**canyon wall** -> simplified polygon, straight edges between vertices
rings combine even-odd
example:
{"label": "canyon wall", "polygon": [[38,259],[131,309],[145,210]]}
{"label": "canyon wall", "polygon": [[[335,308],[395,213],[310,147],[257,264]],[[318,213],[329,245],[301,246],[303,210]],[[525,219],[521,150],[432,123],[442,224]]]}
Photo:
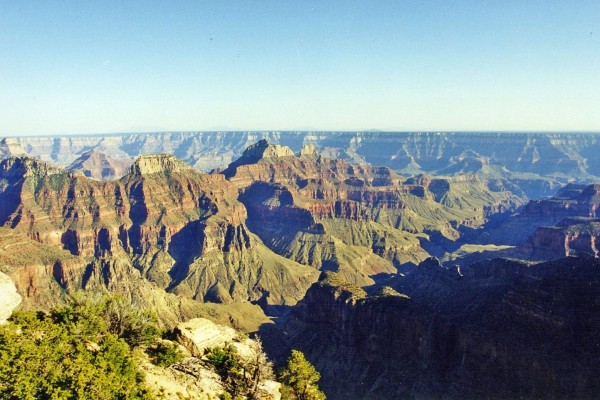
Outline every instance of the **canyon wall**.
{"label": "canyon wall", "polygon": [[330,158],[342,158],[355,162],[386,166],[405,174],[429,173],[451,175],[463,173],[480,173],[489,176],[511,177],[531,198],[552,194],[558,186],[557,181],[565,182],[569,179],[590,182],[600,177],[600,163],[595,156],[600,150],[600,135],[588,133],[554,133],[426,132],[420,133],[398,132],[186,132],[144,133],[58,137],[15,137],[0,140],[0,157],[26,154],[61,165],[67,166],[90,150],[106,154],[115,159],[130,160],[145,154],[170,153],[197,169],[208,171],[214,168],[223,168],[241,156],[246,147],[264,138],[271,143],[287,146],[299,153],[304,145],[310,145],[315,151]]}

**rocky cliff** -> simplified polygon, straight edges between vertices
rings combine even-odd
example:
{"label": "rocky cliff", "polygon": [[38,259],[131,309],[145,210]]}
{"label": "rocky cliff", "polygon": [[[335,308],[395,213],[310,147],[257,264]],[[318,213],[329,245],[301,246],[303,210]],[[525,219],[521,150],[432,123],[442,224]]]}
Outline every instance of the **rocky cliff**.
{"label": "rocky cliff", "polygon": [[519,245],[514,255],[521,258],[539,260],[549,260],[554,258],[582,254],[598,255],[596,244],[599,234],[597,209],[600,205],[600,185],[596,184],[586,185],[569,184],[559,190],[555,196],[549,198],[530,201],[502,224],[486,230],[486,236],[479,239],[487,243]]}
{"label": "rocky cliff", "polygon": [[465,229],[477,229],[491,216],[514,208],[523,202],[511,192],[503,179],[485,180],[474,175],[444,178],[421,175],[407,180],[388,168],[352,164],[346,161],[325,158],[308,145],[298,157],[288,148],[261,141],[247,149],[242,157],[221,174],[202,174],[171,155],[141,156],[133,163],[124,177],[113,181],[99,181],[52,166],[42,161],[23,157],[10,158],[0,162],[0,224],[38,243],[65,251],[52,266],[53,276],[63,289],[86,288],[92,282],[111,282],[125,277],[133,271],[162,289],[189,299],[226,304],[237,301],[253,301],[267,307],[295,304],[317,277],[317,269],[337,271],[359,286],[375,284],[376,277],[387,277],[398,269],[415,265],[429,256],[427,246],[455,242]]}
{"label": "rocky cliff", "polygon": [[228,180],[241,189],[240,199],[248,210],[248,226],[276,253],[304,264],[345,273],[348,278],[360,285],[373,284],[372,276],[393,273],[399,268],[417,264],[428,256],[427,247],[451,245],[461,238],[463,231],[476,229],[483,225],[491,215],[505,213],[522,204],[522,199],[507,188],[510,184],[500,179],[488,180],[472,175],[457,177],[434,177],[422,175],[407,179],[399,175],[389,168],[350,163],[344,160],[326,158],[312,150],[298,156],[262,141],[248,149],[241,158],[223,171]]}
{"label": "rocky cliff", "polygon": [[12,228],[12,232],[61,252],[52,266],[44,265],[45,271],[38,276],[50,276],[64,289],[86,288],[96,282],[108,285],[129,282],[137,276],[162,289],[188,299],[226,303],[234,301],[259,301],[265,305],[293,304],[302,298],[306,289],[317,277],[315,270],[286,259],[271,252],[245,225],[246,209],[237,199],[237,188],[220,175],[206,175],[198,172],[172,156],[145,156],[135,161],[127,175],[117,181],[101,182],[49,166],[43,162],[26,158],[12,158],[0,162],[0,224]]}
{"label": "rocky cliff", "polygon": [[[170,154],[138,156],[123,177],[110,181],[97,180],[24,156],[0,160],[0,271],[10,277],[26,308],[51,306],[72,291],[117,292],[145,309],[155,310],[166,327],[194,317],[206,317],[249,331],[264,330],[274,351],[286,356],[291,348],[301,348],[322,373],[324,390],[333,398],[483,398],[596,397],[600,392],[594,367],[600,360],[595,340],[600,331],[598,262],[595,258],[572,258],[532,266],[515,261],[497,260],[447,268],[428,256],[469,246],[475,238],[485,243],[500,238],[499,244],[517,243],[534,234],[522,249],[549,257],[597,252],[599,185],[568,185],[551,198],[525,203],[522,185],[504,176],[506,167],[493,157],[511,159],[501,148],[498,156],[482,155],[484,145],[473,140],[472,149],[437,142],[438,136],[450,141],[451,135],[417,135],[405,143],[413,177],[405,177],[392,168],[366,164],[367,136],[354,138],[343,151],[336,147],[347,134],[307,138],[299,136],[289,147],[262,141],[248,147],[238,159],[220,173],[203,174]],[[532,139],[521,157],[542,163],[540,144]],[[155,138],[139,137],[138,145],[153,148],[168,145]],[[277,328],[270,324],[260,307],[279,316]],[[194,148],[193,137],[172,135],[171,152],[183,137]],[[56,157],[65,157],[64,141],[55,142]],[[363,164],[327,157],[337,153]],[[377,135],[392,147],[396,136]],[[445,170],[449,175],[435,176],[422,171]],[[102,147],[116,144],[103,136]],[[68,146],[73,150],[80,146],[75,139]],[[304,145],[298,156],[292,150]]]}
{"label": "rocky cliff", "polygon": [[596,338],[600,332],[600,314],[597,307],[589,307],[599,302],[600,276],[597,271],[600,265],[594,258],[569,258],[534,266],[502,260],[484,262],[462,270],[442,268],[434,259],[425,262],[412,274],[397,281],[396,290],[388,289],[368,297],[363,291],[327,276],[309,290],[304,300],[298,304],[283,329],[281,339],[289,346],[303,350],[322,373],[321,384],[329,398],[395,399],[400,398],[534,398],[547,397],[594,398],[600,393],[595,366],[600,359]]}
{"label": "rocky cliff", "polygon": [[121,177],[126,174],[132,163],[130,160],[121,160],[110,157],[103,153],[93,150],[84,153],[66,168],[67,170],[74,171],[79,171],[86,176],[101,180],[113,180]]}

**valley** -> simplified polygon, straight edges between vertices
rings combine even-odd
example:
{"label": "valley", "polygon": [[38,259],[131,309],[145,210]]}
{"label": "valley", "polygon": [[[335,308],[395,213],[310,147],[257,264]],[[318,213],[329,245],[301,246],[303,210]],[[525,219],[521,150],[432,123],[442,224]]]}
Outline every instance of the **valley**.
{"label": "valley", "polygon": [[[22,310],[48,310],[61,305],[75,292],[119,294],[157,315],[160,326],[168,330],[193,318],[205,318],[262,337],[268,355],[280,366],[293,348],[301,350],[321,374],[321,387],[330,399],[461,398],[567,396],[586,398],[600,392],[595,379],[600,358],[594,338],[600,331],[597,246],[599,236],[600,166],[593,163],[596,135],[558,134],[486,134],[468,138],[468,134],[306,133],[245,133],[237,132],[102,136],[63,138],[3,138],[0,145],[0,272],[10,278],[22,300]],[[486,142],[497,137],[503,146],[486,146]]]}

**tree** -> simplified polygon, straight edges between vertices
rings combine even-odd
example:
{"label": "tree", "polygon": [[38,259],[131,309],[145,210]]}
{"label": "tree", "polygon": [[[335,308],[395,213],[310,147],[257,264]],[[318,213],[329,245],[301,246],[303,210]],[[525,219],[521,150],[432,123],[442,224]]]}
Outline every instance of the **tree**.
{"label": "tree", "polygon": [[145,388],[142,375],[134,361],[132,353],[125,340],[107,331],[105,322],[94,304],[80,303],[53,310],[49,313],[37,312],[16,312],[8,325],[0,327],[0,399],[144,399],[152,397]]}
{"label": "tree", "polygon": [[314,366],[307,361],[303,353],[297,350],[292,350],[291,354],[287,361],[286,367],[281,371],[280,378],[283,384],[282,389],[282,400],[322,400],[326,399],[325,395],[319,388],[317,383],[320,378],[320,374],[315,370]]}
{"label": "tree", "polygon": [[158,342],[154,345],[148,348],[146,351],[150,357],[153,364],[162,367],[168,367],[174,364],[178,363],[184,359],[184,355],[177,344],[169,341],[165,341],[163,342]]}
{"label": "tree", "polygon": [[254,399],[259,397],[259,386],[260,382],[273,377],[272,363],[268,359],[263,349],[260,339],[256,338],[250,346],[250,351],[248,355],[243,358],[239,355],[235,346],[228,342],[224,347],[216,347],[205,349],[205,356],[208,363],[220,377],[227,394],[234,398],[238,397],[241,398]]}
{"label": "tree", "polygon": [[260,382],[267,379],[271,379],[274,377],[273,370],[273,366],[263,349],[262,342],[258,336],[254,340],[251,347],[251,355],[248,361],[248,369],[250,373],[249,384],[251,397],[254,397],[258,391],[258,386]]}
{"label": "tree", "polygon": [[215,371],[221,378],[221,380],[226,391],[231,395],[236,396],[245,390],[244,370],[242,361],[238,355],[237,350],[232,344],[228,343],[223,347],[218,347],[220,346],[205,349],[205,356],[209,364],[213,367]]}

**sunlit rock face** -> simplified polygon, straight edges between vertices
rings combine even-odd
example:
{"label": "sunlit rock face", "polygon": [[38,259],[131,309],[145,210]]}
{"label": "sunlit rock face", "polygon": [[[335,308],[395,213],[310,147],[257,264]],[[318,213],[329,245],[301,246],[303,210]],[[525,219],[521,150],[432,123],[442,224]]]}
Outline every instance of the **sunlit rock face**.
{"label": "sunlit rock face", "polygon": [[[474,230],[482,226],[491,215],[507,212],[523,204],[523,194],[503,179],[488,180],[475,175],[436,177],[422,174],[409,178],[404,177],[387,167],[378,167],[366,164],[354,164],[342,159],[331,159],[310,150],[309,154],[290,155],[287,151],[281,156],[263,156],[272,145],[262,141],[247,150],[241,158],[228,166],[223,172],[229,181],[241,190],[240,200],[248,210],[248,226],[276,253],[301,263],[345,273],[347,278],[359,285],[373,284],[373,275],[395,273],[398,269],[417,264],[429,256],[422,246],[428,242],[453,243],[459,240],[465,230]],[[522,196],[510,192],[509,187]]]}
{"label": "sunlit rock face", "polygon": [[11,316],[14,309],[21,303],[22,299],[20,295],[18,294],[15,286],[11,279],[4,273],[0,272],[0,325],[6,323],[7,319]]}
{"label": "sunlit rock face", "polygon": [[81,172],[85,176],[100,180],[113,180],[121,177],[127,173],[129,168],[132,164],[132,160],[124,159],[116,159],[98,151],[92,150],[84,153],[66,168],[69,170]]}
{"label": "sunlit rock face", "polygon": [[[259,301],[265,305],[295,304],[317,277],[319,272],[275,254],[263,245],[246,226],[247,212],[243,204],[237,200],[238,188],[221,175],[202,174],[170,154],[139,157],[122,178],[112,181],[99,181],[52,166],[42,161],[22,157],[0,160],[0,224],[31,240],[66,252],[80,261],[79,277],[72,276],[71,260],[50,265],[62,287],[74,289],[86,285],[94,275],[106,283],[119,279],[130,281],[126,274],[132,271],[167,291],[191,299],[225,304],[234,301]],[[65,260],[62,254],[56,261]]]}

